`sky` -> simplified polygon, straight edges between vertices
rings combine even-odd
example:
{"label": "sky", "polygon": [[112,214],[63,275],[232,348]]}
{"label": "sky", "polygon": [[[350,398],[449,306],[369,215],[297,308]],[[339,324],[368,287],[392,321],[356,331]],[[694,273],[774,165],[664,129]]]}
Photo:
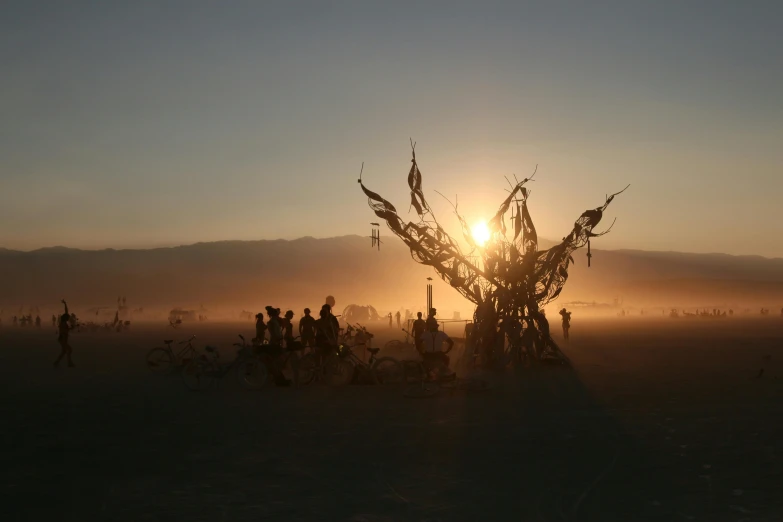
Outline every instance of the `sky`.
{"label": "sky", "polygon": [[25,250],[57,245],[84,248],[141,248],[230,239],[265,239],[368,234],[374,217],[356,182],[362,164],[365,184],[405,210],[409,201],[406,180],[413,138],[427,196],[447,227],[453,227],[448,205],[434,190],[454,198],[471,224],[491,217],[506,193],[505,177],[526,177],[538,166],[530,205],[540,236],[557,239],[567,234],[581,211],[601,205],[606,194],[632,186],[609,207],[607,225],[616,217],[618,223],[594,247],[783,256],[783,39],[781,2],[668,1],[648,2],[468,2],[126,1],[6,2],[0,4],[0,247]]}

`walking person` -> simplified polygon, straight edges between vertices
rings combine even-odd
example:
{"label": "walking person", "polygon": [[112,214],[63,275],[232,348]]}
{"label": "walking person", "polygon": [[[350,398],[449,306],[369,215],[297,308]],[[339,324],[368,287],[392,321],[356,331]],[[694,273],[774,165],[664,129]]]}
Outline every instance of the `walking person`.
{"label": "walking person", "polygon": [[399,310],[398,312],[397,310],[395,318],[396,316],[397,327],[398,329],[401,328],[401,314]]}
{"label": "walking person", "polygon": [[68,342],[69,332],[71,328],[69,323],[71,318],[66,301],[63,298],[62,302],[65,308],[64,314],[60,317],[58,341],[61,347],[61,352],[60,354],[54,363],[55,368],[59,367],[60,362],[64,356],[67,357],[68,367],[74,367],[71,356],[72,350]]}

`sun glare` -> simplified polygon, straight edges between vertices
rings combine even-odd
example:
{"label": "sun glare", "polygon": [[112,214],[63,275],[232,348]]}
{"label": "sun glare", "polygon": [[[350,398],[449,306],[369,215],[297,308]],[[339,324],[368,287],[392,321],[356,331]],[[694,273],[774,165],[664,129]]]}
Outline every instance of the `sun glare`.
{"label": "sun glare", "polygon": [[490,238],[491,234],[487,224],[483,222],[479,222],[474,225],[471,230],[473,238],[476,244],[483,247]]}

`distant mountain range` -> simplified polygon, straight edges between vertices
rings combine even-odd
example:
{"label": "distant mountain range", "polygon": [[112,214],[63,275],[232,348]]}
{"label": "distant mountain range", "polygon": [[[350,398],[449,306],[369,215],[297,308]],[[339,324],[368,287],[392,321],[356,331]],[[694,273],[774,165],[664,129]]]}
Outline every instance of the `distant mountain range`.
{"label": "distant mountain range", "polygon": [[[327,294],[336,296],[339,309],[350,303],[371,304],[381,310],[424,307],[426,278],[435,273],[412,260],[404,244],[393,239],[385,241],[380,252],[371,248],[369,238],[347,236],[324,239],[306,237],[295,240],[227,241],[142,250],[104,250],[92,251],[55,247],[26,252],[0,249],[0,309],[15,310],[22,305],[40,305],[42,309],[56,307],[63,296],[82,307],[113,306],[118,296],[128,296],[129,306],[165,309],[173,306],[196,307],[200,304],[232,314],[241,309],[260,310],[267,304],[296,309],[319,306]],[[577,251],[561,301],[575,300],[613,302],[615,298],[630,306],[766,306],[778,309],[783,305],[783,259],[717,254],[693,254],[628,250],[606,251],[593,248],[592,268],[588,269],[583,251]],[[435,280],[435,301],[443,310],[468,312],[473,308],[443,281]]]}

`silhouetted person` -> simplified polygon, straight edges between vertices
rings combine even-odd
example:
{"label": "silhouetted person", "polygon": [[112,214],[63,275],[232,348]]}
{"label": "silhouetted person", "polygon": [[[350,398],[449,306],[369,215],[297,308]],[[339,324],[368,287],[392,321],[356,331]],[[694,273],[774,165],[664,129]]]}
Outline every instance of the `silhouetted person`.
{"label": "silhouetted person", "polygon": [[59,330],[58,341],[61,347],[61,352],[54,363],[54,367],[58,367],[61,360],[65,355],[67,358],[69,367],[74,367],[71,357],[72,349],[68,343],[69,332],[71,328],[69,324],[71,317],[69,313],[66,301],[63,298],[62,302],[65,308],[64,313],[60,318],[59,325]]}
{"label": "silhouetted person", "polygon": [[35,326],[40,329],[41,325],[41,320],[40,316],[37,315],[35,319]]}
{"label": "silhouetted person", "polygon": [[299,322],[298,328],[302,344],[306,347],[314,348],[315,344],[316,326],[315,327],[316,319],[310,315],[311,312],[309,308],[304,308],[304,315]]}
{"label": "silhouetted person", "polygon": [[262,312],[255,315],[256,319],[256,323],[255,325],[256,331],[256,335],[255,340],[259,345],[263,343],[265,339],[267,327],[264,321]]}
{"label": "silhouetted person", "polygon": [[294,316],[294,312],[291,310],[286,311],[284,318],[281,321],[281,325],[283,329],[283,333],[284,339],[286,343],[286,347],[289,348],[293,345],[294,341],[293,329],[293,325],[292,320]]}
{"label": "silhouetted person", "polygon": [[315,321],[316,331],[315,342],[316,346],[315,355],[320,367],[324,358],[333,353],[336,353],[338,345],[338,331],[334,329],[334,325],[329,309],[328,305],[324,305],[319,312],[319,319]]}
{"label": "silhouetted person", "polygon": [[116,311],[113,323],[115,326],[120,322],[119,317],[119,311]]}
{"label": "silhouetted person", "polygon": [[56,327],[57,320],[56,319],[56,315],[53,314],[51,320],[53,328],[54,327]]}
{"label": "silhouetted person", "polygon": [[338,319],[332,314],[332,307],[327,303],[322,306],[322,311],[326,311],[328,320],[335,339],[339,339],[340,328]]}
{"label": "silhouetted person", "polygon": [[[431,372],[440,366],[448,372],[449,364],[450,360],[447,354],[453,349],[454,342],[443,332],[439,331],[437,322],[431,322],[427,321],[427,330],[422,336],[422,356],[425,367]],[[443,351],[444,342],[448,347]],[[453,371],[449,373],[453,376]]]}
{"label": "silhouetted person", "polygon": [[424,333],[426,329],[426,322],[422,318],[422,313],[417,311],[417,319],[413,323],[411,332],[413,337],[416,350],[421,353],[422,352],[421,341],[421,337]]}
{"label": "silhouetted person", "polygon": [[571,316],[571,312],[568,312],[564,307],[559,313],[562,317],[562,324],[564,339],[569,341],[569,333]]}
{"label": "silhouetted person", "polygon": [[388,314],[389,322],[389,328],[392,328],[393,324],[393,316],[391,312]]}
{"label": "silhouetted person", "polygon": [[268,370],[273,375],[276,385],[281,386],[287,386],[291,384],[291,381],[285,378],[277,363],[278,358],[282,355],[283,350],[282,343],[284,336],[283,330],[279,316],[281,310],[267,305],[266,309],[268,317],[267,326],[269,333],[269,344],[261,347],[261,352]]}
{"label": "silhouetted person", "polygon": [[437,329],[438,325],[438,322],[436,318],[437,311],[434,307],[429,310],[428,316],[426,322],[427,330],[430,331],[433,326]]}
{"label": "silhouetted person", "polygon": [[401,313],[398,311],[397,310],[395,317],[396,317],[397,327],[400,328],[401,328]]}

